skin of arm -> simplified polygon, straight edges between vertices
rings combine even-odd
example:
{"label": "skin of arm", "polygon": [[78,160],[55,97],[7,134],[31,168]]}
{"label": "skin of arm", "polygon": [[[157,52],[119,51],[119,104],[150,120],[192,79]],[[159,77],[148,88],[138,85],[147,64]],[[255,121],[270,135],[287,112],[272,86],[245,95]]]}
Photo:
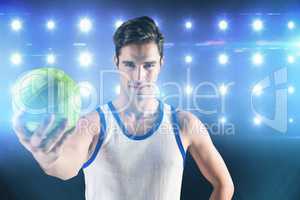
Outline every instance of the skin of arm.
{"label": "skin of arm", "polygon": [[61,145],[61,149],[58,157],[56,161],[47,166],[43,166],[43,163],[39,163],[44,172],[49,175],[59,178],[63,180],[67,180],[76,176],[82,167],[84,163],[88,160],[94,149],[99,136],[100,125],[99,120],[98,113],[94,112],[82,117],[78,120],[76,127],[72,133],[68,134],[61,142],[61,144],[56,145]]}
{"label": "skin of arm", "polygon": [[176,113],[180,125],[181,133],[183,137],[189,152],[195,161],[200,171],[204,176],[213,186],[213,191],[210,197],[210,200],[231,200],[233,196],[234,190],[234,185],[228,170],[226,166],[224,161],[212,142],[209,134],[206,128],[198,118],[190,112],[179,110]]}

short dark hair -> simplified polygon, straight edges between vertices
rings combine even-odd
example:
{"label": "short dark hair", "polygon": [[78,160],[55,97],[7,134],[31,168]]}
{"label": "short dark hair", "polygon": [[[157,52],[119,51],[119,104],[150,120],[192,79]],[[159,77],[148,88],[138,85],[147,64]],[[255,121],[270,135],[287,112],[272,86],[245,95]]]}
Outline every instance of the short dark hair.
{"label": "short dark hair", "polygon": [[158,27],[155,23],[154,20],[147,16],[144,16],[132,19],[131,19],[125,22],[120,26],[118,28],[114,34],[113,38],[115,46],[115,53],[118,60],[121,48],[129,44],[136,44],[134,43],[140,44],[154,41],[157,45],[161,58],[163,57],[163,50],[164,38]]}

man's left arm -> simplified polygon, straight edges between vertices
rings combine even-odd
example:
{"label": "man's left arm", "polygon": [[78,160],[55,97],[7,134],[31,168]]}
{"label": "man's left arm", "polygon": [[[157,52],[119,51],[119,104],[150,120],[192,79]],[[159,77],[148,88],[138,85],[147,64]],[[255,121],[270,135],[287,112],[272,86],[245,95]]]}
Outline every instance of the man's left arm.
{"label": "man's left arm", "polygon": [[213,191],[210,197],[210,200],[231,200],[234,192],[234,187],[233,182],[224,161],[212,142],[209,134],[206,128],[197,117],[190,112],[182,111],[178,111],[177,114],[182,132],[183,137],[187,140],[187,145],[189,153],[191,154],[201,172],[207,180],[211,183],[213,187]]}

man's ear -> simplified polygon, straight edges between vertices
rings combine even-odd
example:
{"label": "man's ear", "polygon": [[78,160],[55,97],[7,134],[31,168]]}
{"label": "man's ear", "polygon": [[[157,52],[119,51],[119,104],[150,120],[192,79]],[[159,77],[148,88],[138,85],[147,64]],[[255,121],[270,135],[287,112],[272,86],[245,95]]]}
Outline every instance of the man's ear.
{"label": "man's ear", "polygon": [[161,68],[164,64],[164,59],[163,55],[160,59],[160,66]]}
{"label": "man's ear", "polygon": [[118,67],[119,64],[119,61],[117,56],[116,55],[113,57],[113,61],[117,69],[119,69],[119,65]]}

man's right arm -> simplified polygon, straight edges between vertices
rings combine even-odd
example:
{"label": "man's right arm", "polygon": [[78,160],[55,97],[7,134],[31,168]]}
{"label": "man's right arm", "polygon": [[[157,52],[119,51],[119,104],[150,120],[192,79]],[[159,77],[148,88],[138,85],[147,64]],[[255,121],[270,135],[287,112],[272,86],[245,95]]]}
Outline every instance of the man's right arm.
{"label": "man's right arm", "polygon": [[25,136],[24,132],[27,131],[18,121],[14,126],[15,131],[20,141],[25,147],[26,149],[30,151],[35,159],[46,174],[59,178],[63,180],[67,180],[77,175],[84,163],[88,160],[91,153],[92,152],[91,147],[95,146],[94,144],[97,140],[100,128],[100,121],[97,112],[93,112],[80,118],[77,123],[75,128],[69,132],[64,132],[65,126],[61,125],[62,126],[55,135],[55,137],[49,138],[44,138],[41,130],[45,130],[51,126],[51,120],[46,123],[41,125],[40,130],[38,130],[29,138]]}

